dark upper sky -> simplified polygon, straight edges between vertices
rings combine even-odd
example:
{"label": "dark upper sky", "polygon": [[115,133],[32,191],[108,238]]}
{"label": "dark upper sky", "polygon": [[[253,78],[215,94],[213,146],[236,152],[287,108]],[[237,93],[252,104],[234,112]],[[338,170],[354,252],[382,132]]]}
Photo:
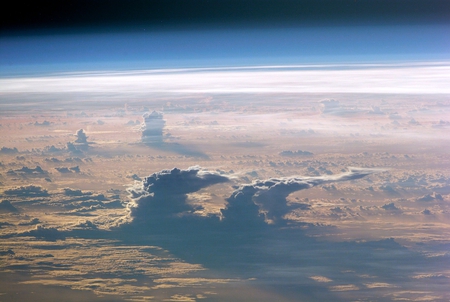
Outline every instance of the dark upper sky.
{"label": "dark upper sky", "polygon": [[364,25],[427,24],[450,23],[450,0],[391,0],[387,1],[373,0],[279,0],[275,1],[265,0],[130,0],[126,1],[114,0],[70,0],[68,1],[10,1],[7,6],[3,6],[1,19],[1,35],[24,33],[57,32],[96,32],[138,29],[145,26],[148,30],[155,29],[243,27],[262,27],[312,25]]}

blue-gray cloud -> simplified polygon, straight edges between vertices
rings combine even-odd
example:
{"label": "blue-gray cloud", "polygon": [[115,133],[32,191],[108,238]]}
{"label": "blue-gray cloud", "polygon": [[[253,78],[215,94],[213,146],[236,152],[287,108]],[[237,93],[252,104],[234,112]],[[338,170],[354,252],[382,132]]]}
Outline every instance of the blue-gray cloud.
{"label": "blue-gray cloud", "polygon": [[39,197],[48,196],[50,195],[47,190],[40,186],[36,185],[29,185],[27,186],[21,186],[5,190],[4,190],[3,194],[8,195],[23,197]]}
{"label": "blue-gray cloud", "polygon": [[0,149],[0,153],[5,154],[15,154],[19,152],[17,148],[15,147],[11,148],[7,147],[3,147]]}
{"label": "blue-gray cloud", "polygon": [[145,143],[155,143],[162,142],[163,138],[163,130],[165,125],[165,121],[161,112],[154,111],[150,113],[146,112],[143,116],[143,122],[141,127],[142,135],[142,141]]}
{"label": "blue-gray cloud", "polygon": [[0,213],[3,212],[18,212],[18,209],[12,205],[10,201],[6,200],[2,200],[0,203]]}
{"label": "blue-gray cloud", "polygon": [[75,143],[83,144],[87,144],[87,136],[84,131],[83,129],[79,129],[75,134],[76,138]]}
{"label": "blue-gray cloud", "polygon": [[228,181],[228,178],[216,172],[203,171],[200,167],[195,166],[182,170],[174,167],[172,170],[162,170],[147,177],[139,184],[129,189],[133,202],[130,207],[132,217],[136,219],[161,219],[168,218],[168,216],[184,214],[194,212],[195,208],[187,203],[186,198],[186,194],[194,192],[210,185]]}
{"label": "blue-gray cloud", "polygon": [[[379,170],[373,169],[350,168],[348,172],[336,175],[325,175],[314,177],[296,176],[253,181],[253,183],[240,185],[226,200],[226,205],[219,215],[201,216],[194,213],[197,209],[187,201],[187,194],[195,192],[210,185],[236,180],[216,172],[205,171],[198,167],[192,167],[184,170],[175,168],[154,173],[129,189],[132,201],[130,207],[131,221],[113,230],[125,242],[132,244],[153,244],[163,247],[175,255],[191,263],[199,263],[208,268],[218,269],[243,278],[257,277],[262,283],[267,282],[279,293],[294,300],[300,294],[306,295],[308,300],[340,300],[326,284],[314,284],[315,288],[311,289],[310,284],[304,280],[319,271],[325,276],[344,284],[352,284],[359,289],[365,287],[358,276],[363,274],[373,276],[382,282],[395,283],[407,280],[408,277],[397,278],[399,269],[407,276],[418,272],[418,266],[410,267],[411,261],[421,263],[419,267],[427,267],[425,258],[408,250],[390,238],[377,241],[361,242],[337,242],[319,241],[306,235],[303,229],[307,223],[288,221],[283,216],[294,208],[286,202],[286,197],[293,192],[331,183],[358,180]],[[285,284],[301,284],[288,289]],[[273,283],[273,275],[277,275],[278,283]],[[344,271],[352,271],[353,273],[341,273]],[[314,229],[318,226],[308,225]],[[321,299],[319,293],[324,293]]]}
{"label": "blue-gray cloud", "polygon": [[[288,205],[286,198],[290,194],[296,191],[312,188],[312,187],[329,183],[354,180],[362,178],[373,173],[378,170],[372,169],[350,168],[348,172],[337,175],[326,175],[314,177],[306,177],[296,176],[280,178],[272,178],[265,180],[257,180],[250,184],[243,185],[232,194],[227,200],[228,203],[226,208],[221,211],[225,219],[235,219],[234,215],[240,215],[239,219],[243,219],[242,215],[252,216],[247,218],[253,220],[257,217],[265,217],[266,222],[273,223],[281,222],[286,214],[296,207],[292,205]],[[256,209],[255,204],[258,209],[258,215],[255,211]],[[241,209],[237,209],[241,207],[247,208],[245,210]]]}

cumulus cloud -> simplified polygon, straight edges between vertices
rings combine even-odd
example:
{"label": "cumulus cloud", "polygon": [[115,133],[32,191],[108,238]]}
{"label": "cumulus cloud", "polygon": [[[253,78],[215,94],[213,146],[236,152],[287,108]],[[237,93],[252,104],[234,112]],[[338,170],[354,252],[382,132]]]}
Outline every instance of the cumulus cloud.
{"label": "cumulus cloud", "polygon": [[[64,207],[66,208],[70,208],[75,209],[79,207],[85,206],[98,205],[104,205],[103,201],[109,201],[107,197],[106,198],[104,194],[94,194],[90,192],[80,193],[82,195],[68,195],[66,194],[71,194],[66,191],[65,195],[67,196],[71,196],[73,197],[69,199],[64,201]],[[73,194],[78,194],[78,192],[73,192]]]}
{"label": "cumulus cloud", "polygon": [[132,174],[134,175],[129,175],[125,177],[130,178],[137,181],[142,181],[142,179],[136,174]]}
{"label": "cumulus cloud", "polygon": [[392,202],[393,203],[385,204],[382,206],[380,207],[383,208],[384,210],[391,211],[400,211],[400,209]]}
{"label": "cumulus cloud", "polygon": [[17,148],[16,147],[10,148],[6,147],[2,147],[0,150],[0,153],[3,154],[15,154],[19,152]]}
{"label": "cumulus cloud", "polygon": [[421,213],[421,214],[428,215],[432,215],[432,212],[428,209],[424,209]]}
{"label": "cumulus cloud", "polygon": [[92,195],[92,192],[82,192],[82,191],[78,189],[64,188],[64,195],[69,196],[79,196],[88,195]]}
{"label": "cumulus cloud", "polygon": [[[23,237],[27,237],[31,236],[37,238],[49,241],[63,240],[67,237],[64,231],[61,231],[56,228],[52,227],[47,227],[40,224],[37,224],[34,229],[31,229],[23,232],[0,235],[0,238]],[[32,223],[28,224],[25,225],[32,225]],[[33,219],[32,221],[29,222],[33,222]]]}
{"label": "cumulus cloud", "polygon": [[23,166],[21,169],[11,170],[7,172],[8,174],[17,175],[17,174],[22,175],[35,176],[44,175],[48,174],[48,172],[44,170],[39,166],[37,166],[34,168],[30,168],[26,166]]}
{"label": "cumulus cloud", "polygon": [[[271,223],[281,222],[287,213],[296,207],[293,205],[288,205],[286,198],[290,194],[296,191],[307,189],[316,186],[336,182],[347,181],[359,179],[378,171],[374,169],[350,168],[348,172],[337,175],[326,175],[315,177],[306,177],[296,176],[280,178],[272,178],[265,180],[257,180],[250,184],[243,185],[232,194],[228,200],[228,204],[226,208],[222,210],[223,219],[231,219],[235,220],[235,215],[248,217],[239,217],[240,220],[244,218],[254,220],[256,216],[262,218],[261,213],[265,217],[265,221]],[[242,206],[246,210],[241,210]]]}
{"label": "cumulus cloud", "polygon": [[443,199],[442,195],[435,192],[432,194],[427,194],[417,199],[418,202],[422,202],[439,201],[443,201]]}
{"label": "cumulus cloud", "polygon": [[[73,135],[77,137],[76,138],[74,142],[67,142],[67,151],[68,151],[74,154],[82,154],[84,150],[85,151],[88,150],[89,145],[93,143],[87,141],[88,137],[84,131],[83,129],[80,129]],[[62,149],[57,149],[56,147],[56,150],[64,150]]]}
{"label": "cumulus cloud", "polygon": [[337,101],[332,99],[330,100],[324,100],[320,102],[322,110],[322,113],[332,113],[332,114],[336,113],[340,110],[340,106],[339,101]]}
{"label": "cumulus cloud", "polygon": [[56,167],[55,169],[59,172],[64,174],[65,173],[71,173],[71,171],[66,167]]}
{"label": "cumulus cloud", "polygon": [[4,194],[7,195],[17,196],[24,197],[41,197],[48,196],[50,195],[47,190],[40,186],[36,185],[30,185],[26,186],[21,186],[5,190],[4,189]]}
{"label": "cumulus cloud", "polygon": [[432,127],[435,128],[449,128],[450,126],[450,122],[448,121],[441,120],[437,123],[433,123]]}
{"label": "cumulus cloud", "polygon": [[45,147],[43,152],[46,153],[54,153],[61,152],[65,150],[64,148],[60,148],[56,147],[53,145],[49,146],[47,146]]}
{"label": "cumulus cloud", "polygon": [[17,208],[12,205],[10,201],[6,200],[2,200],[0,203],[0,213],[3,212],[17,212],[18,210]]}
{"label": "cumulus cloud", "polygon": [[379,108],[381,107],[376,106],[372,106],[368,113],[369,114],[384,115],[385,113]]}
{"label": "cumulus cloud", "polygon": [[31,236],[49,241],[64,240],[66,237],[64,233],[53,227],[46,227],[41,225],[37,225],[35,229],[30,230],[19,234],[19,236]]}
{"label": "cumulus cloud", "polygon": [[39,219],[38,218],[34,218],[32,219],[28,220],[30,221],[21,222],[17,225],[24,226],[36,225],[40,223],[41,223]]}
{"label": "cumulus cloud", "polygon": [[280,151],[279,155],[284,156],[292,157],[299,156],[312,156],[313,154],[312,152],[299,150],[295,151],[286,150],[281,152]]}
{"label": "cumulus cloud", "polygon": [[323,114],[327,114],[339,116],[346,116],[358,114],[363,112],[362,110],[352,107],[347,107],[342,105],[339,101],[332,99],[327,99],[320,102],[321,111]]}
{"label": "cumulus cloud", "polygon": [[59,172],[64,174],[65,173],[80,173],[80,171],[79,166],[74,166],[76,167],[69,167],[71,168],[65,167],[56,167],[55,169]]}
{"label": "cumulus cloud", "polygon": [[141,139],[145,143],[155,143],[162,142],[163,138],[163,130],[165,125],[165,121],[161,112],[154,111],[150,113],[146,112],[143,116],[143,122],[141,127],[142,135]]}
{"label": "cumulus cloud", "polygon": [[75,141],[75,143],[83,144],[87,144],[87,137],[83,129],[79,129],[75,134],[75,136],[78,138]]}
{"label": "cumulus cloud", "polygon": [[[308,177],[296,176],[280,178],[272,178],[265,180],[257,180],[250,184],[241,185],[227,200],[226,207],[221,210],[221,217],[224,222],[232,222],[248,224],[251,222],[259,225],[270,223],[282,222],[287,213],[297,207],[287,203],[286,197],[293,192],[335,182],[348,181],[359,179],[378,171],[377,169],[350,168],[348,172],[337,175],[326,175],[314,177]],[[189,213],[193,213],[197,209],[186,202],[186,194],[195,192],[209,185],[229,181],[228,177],[221,175],[216,172],[205,171],[196,166],[183,170],[175,168],[171,170],[163,170],[147,177],[141,182],[128,189],[133,201],[129,206],[133,218],[144,219],[157,219]]]}
{"label": "cumulus cloud", "polygon": [[75,227],[75,228],[82,229],[88,229],[93,230],[98,229],[97,225],[95,225],[92,221],[88,220],[84,220],[86,221],[80,221]]}
{"label": "cumulus cloud", "polygon": [[44,121],[40,123],[37,121],[34,123],[34,126],[50,126],[51,124],[52,123],[46,120],[44,120]]}
{"label": "cumulus cloud", "polygon": [[133,203],[130,207],[132,217],[143,219],[154,219],[156,215],[159,218],[166,218],[170,216],[185,213],[193,212],[195,208],[187,203],[186,198],[186,194],[198,191],[202,188],[215,184],[228,181],[228,178],[216,172],[204,171],[198,165],[184,170],[176,168],[169,170],[162,170],[147,177],[140,183],[128,190],[133,198]]}
{"label": "cumulus cloud", "polygon": [[80,173],[80,169],[79,166],[73,166],[75,167],[70,167],[69,170],[73,171],[75,173]]}

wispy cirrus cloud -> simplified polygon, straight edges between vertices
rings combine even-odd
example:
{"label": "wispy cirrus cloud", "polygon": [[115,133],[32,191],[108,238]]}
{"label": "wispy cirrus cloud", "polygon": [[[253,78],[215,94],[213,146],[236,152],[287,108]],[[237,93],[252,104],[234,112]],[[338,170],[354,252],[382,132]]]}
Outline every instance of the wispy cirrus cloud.
{"label": "wispy cirrus cloud", "polygon": [[31,93],[57,94],[61,93],[104,94],[110,93],[129,97],[152,93],[275,93],[279,92],[300,93],[407,93],[417,94],[430,93],[449,93],[450,89],[447,84],[450,80],[450,65],[447,61],[442,63],[424,63],[371,65],[367,64],[314,66],[271,66],[228,68],[216,69],[212,68],[196,69],[175,69],[119,72],[105,72],[70,74],[58,74],[36,77],[6,78],[0,79],[0,95]]}

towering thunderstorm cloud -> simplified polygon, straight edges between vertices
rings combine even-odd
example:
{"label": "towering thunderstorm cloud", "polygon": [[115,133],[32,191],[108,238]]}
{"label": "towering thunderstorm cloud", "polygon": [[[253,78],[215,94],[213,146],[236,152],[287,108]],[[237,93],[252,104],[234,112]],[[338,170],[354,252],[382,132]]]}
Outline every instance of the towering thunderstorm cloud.
{"label": "towering thunderstorm cloud", "polygon": [[[274,224],[283,222],[286,214],[295,207],[288,205],[287,196],[293,192],[328,183],[354,180],[362,178],[377,171],[373,169],[350,168],[348,172],[337,175],[326,175],[315,177],[304,177],[296,176],[280,178],[272,178],[265,180],[257,180],[250,184],[243,184],[228,197],[225,208],[221,210],[221,221],[237,224],[244,223],[248,225],[252,223]],[[169,219],[184,216],[192,216],[193,212],[198,209],[187,202],[187,194],[195,192],[210,185],[230,181],[228,177],[212,171],[204,171],[198,165],[184,170],[175,168],[171,170],[162,170],[147,177],[141,182],[128,190],[131,195],[132,202],[129,207],[132,218],[142,222]]]}
{"label": "towering thunderstorm cloud", "polygon": [[138,220],[157,219],[168,219],[178,215],[192,213],[196,209],[187,203],[187,194],[194,192],[210,185],[228,181],[227,177],[221,175],[216,172],[203,171],[200,167],[195,166],[184,170],[174,168],[171,170],[164,170],[154,173],[146,178],[136,186],[128,190],[131,194],[132,199],[134,203],[130,207],[132,217]]}
{"label": "towering thunderstorm cloud", "polygon": [[154,111],[150,113],[146,112],[143,116],[143,123],[141,127],[142,135],[142,142],[147,143],[157,143],[163,141],[163,130],[165,125],[165,121],[161,112]]}
{"label": "towering thunderstorm cloud", "polygon": [[338,182],[359,179],[375,172],[375,169],[350,168],[348,172],[337,175],[324,175],[316,177],[307,177],[295,176],[280,178],[272,178],[265,180],[257,180],[250,184],[241,185],[227,200],[227,204],[226,208],[221,210],[224,219],[232,220],[237,223],[243,220],[254,220],[264,219],[265,222],[270,224],[282,222],[285,215],[290,211],[296,207],[292,205],[288,205],[286,198],[293,192],[311,188],[315,186],[333,182]]}
{"label": "towering thunderstorm cloud", "polygon": [[75,141],[75,143],[82,144],[88,144],[87,139],[87,137],[83,129],[79,129],[76,133],[75,136],[78,138]]}

